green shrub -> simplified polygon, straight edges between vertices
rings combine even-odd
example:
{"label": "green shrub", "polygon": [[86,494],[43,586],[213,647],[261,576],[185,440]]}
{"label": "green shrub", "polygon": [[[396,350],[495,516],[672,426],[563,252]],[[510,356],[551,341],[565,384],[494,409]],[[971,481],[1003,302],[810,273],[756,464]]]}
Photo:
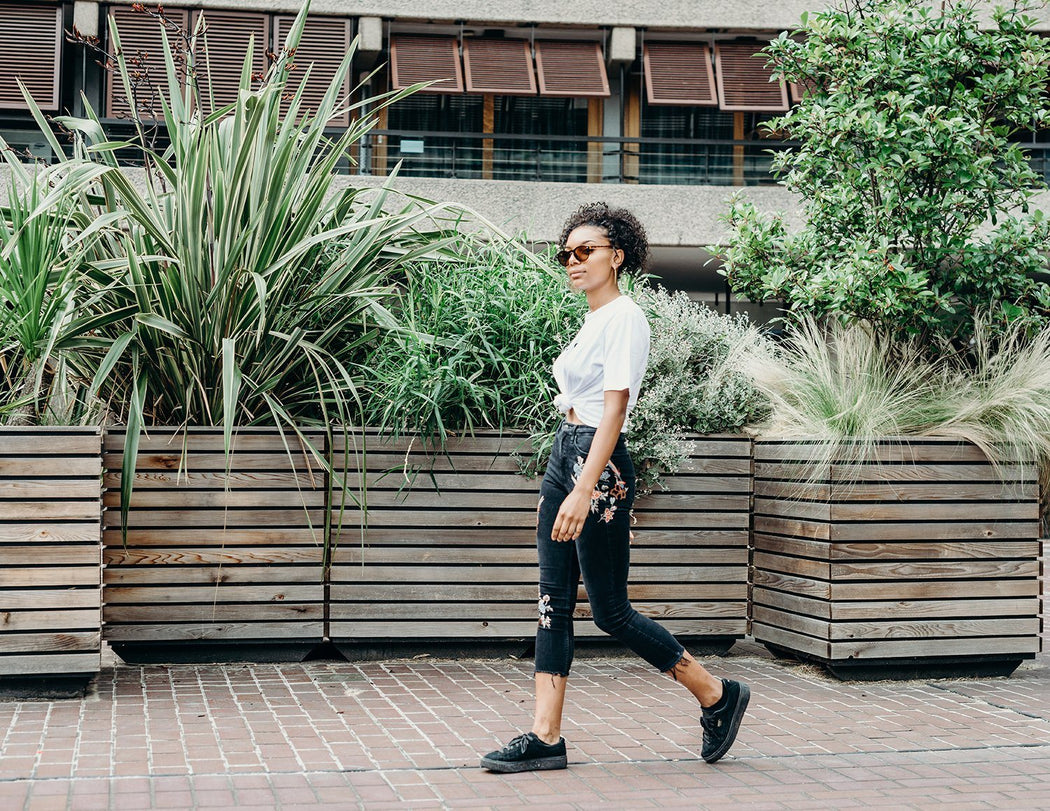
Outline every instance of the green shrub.
{"label": "green shrub", "polygon": [[550,422],[555,389],[550,365],[581,323],[587,302],[570,292],[561,273],[514,241],[497,239],[487,243],[466,235],[458,237],[453,256],[440,262],[428,261],[413,263],[390,309],[392,320],[402,326],[377,335],[375,344],[362,363],[367,377],[364,399],[365,420],[392,435],[412,434],[443,443],[449,434],[468,432],[480,426],[528,431]]}
{"label": "green shrub", "polygon": [[642,488],[656,487],[661,473],[677,471],[683,458],[685,432],[713,433],[738,431],[766,413],[766,402],[750,380],[737,368],[736,359],[746,350],[750,356],[763,357],[772,349],[743,314],[722,316],[704,305],[691,300],[684,292],[671,293],[660,287],[638,285],[634,297],[650,319],[651,341],[649,365],[630,423],[628,439]]}
{"label": "green shrub", "polygon": [[783,34],[766,49],[778,75],[809,90],[800,103],[768,126],[800,144],[795,150],[778,152],[773,160],[786,188],[797,194],[806,224],[792,234],[780,217],[761,216],[749,202],[735,200],[728,215],[729,239],[720,252],[732,288],[754,300],[782,299],[791,311],[849,320],[866,320],[895,338],[917,337],[937,352],[944,337],[960,349],[969,343],[975,313],[982,313],[992,337],[1020,324],[1032,332],[1050,315],[1050,286],[1033,275],[1046,270],[1050,225],[1041,212],[1027,210],[1032,194],[1045,185],[1032,169],[1015,135],[1047,123],[1050,112],[1047,95],[1050,40],[1032,33],[1031,2],[1015,2],[995,11],[993,28],[983,27],[972,2],[918,3],[905,0],[845,0],[836,8],[804,16],[799,32]]}

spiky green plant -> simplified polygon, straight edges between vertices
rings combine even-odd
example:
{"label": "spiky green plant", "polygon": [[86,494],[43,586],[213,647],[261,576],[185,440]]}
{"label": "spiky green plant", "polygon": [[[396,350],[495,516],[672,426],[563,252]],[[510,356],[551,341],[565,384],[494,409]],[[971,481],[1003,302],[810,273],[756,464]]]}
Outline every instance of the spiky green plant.
{"label": "spiky green plant", "polygon": [[98,173],[90,166],[58,166],[30,171],[17,160],[0,137],[0,148],[11,174],[6,203],[0,207],[0,422],[15,424],[74,424],[100,420],[99,403],[88,398],[86,382],[71,374],[64,351],[79,336],[68,328],[85,296],[77,277],[82,264],[92,254],[107,217],[86,221],[78,199],[78,190]]}
{"label": "spiky green plant", "polygon": [[[119,212],[119,222],[104,235],[109,255],[92,261],[86,279],[97,293],[68,328],[73,334],[92,324],[93,337],[77,347],[76,366],[128,427],[123,470],[133,470],[141,430],[148,425],[222,425],[227,452],[235,426],[269,424],[291,434],[327,469],[327,458],[302,432],[304,425],[323,426],[330,444],[338,433],[345,446],[359,415],[357,360],[376,328],[395,326],[382,303],[392,276],[416,260],[444,256],[450,238],[441,219],[446,207],[411,200],[397,205],[389,188],[366,191],[336,184],[335,167],[351,157],[351,148],[375,123],[375,111],[418,88],[348,103],[342,93],[355,48],[350,48],[316,109],[305,109],[305,78],[293,92],[289,83],[290,59],[302,33],[309,4],[304,5],[289,33],[285,47],[260,88],[251,88],[252,45],[246,52],[237,101],[204,114],[190,46],[189,81],[183,81],[166,35],[164,50],[165,79],[158,96],[168,147],[155,152],[144,124],[136,120],[137,136],[128,141],[109,141],[90,106],[86,119],[61,118],[78,142],[68,163],[95,165],[99,173],[80,198],[91,213]],[[146,169],[136,179],[116,164],[115,153],[138,150]],[[132,86],[116,26],[111,24],[119,74],[129,94]],[[348,110],[352,123],[340,134],[328,137],[326,123]],[[133,476],[122,476],[122,515],[126,521]],[[59,156],[63,152],[37,109],[37,120]]]}

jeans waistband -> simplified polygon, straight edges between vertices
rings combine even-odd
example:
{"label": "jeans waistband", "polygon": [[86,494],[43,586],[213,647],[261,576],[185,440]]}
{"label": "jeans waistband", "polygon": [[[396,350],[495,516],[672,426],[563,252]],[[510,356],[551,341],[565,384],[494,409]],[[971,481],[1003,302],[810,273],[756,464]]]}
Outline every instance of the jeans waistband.
{"label": "jeans waistband", "polygon": [[582,435],[587,436],[593,436],[597,430],[595,427],[579,424],[570,423],[563,420],[557,429],[558,433],[563,433],[572,436]]}

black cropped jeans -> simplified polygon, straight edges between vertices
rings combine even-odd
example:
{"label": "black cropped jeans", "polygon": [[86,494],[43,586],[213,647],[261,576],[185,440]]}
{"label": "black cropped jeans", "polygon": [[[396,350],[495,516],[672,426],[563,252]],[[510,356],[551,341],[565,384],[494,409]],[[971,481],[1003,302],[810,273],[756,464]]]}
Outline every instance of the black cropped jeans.
{"label": "black cropped jeans", "polygon": [[604,632],[616,638],[661,672],[672,671],[685,652],[674,636],[656,622],[639,614],[631,605],[627,593],[630,547],[630,513],[635,494],[635,473],[622,434],[592,495],[591,511],[576,542],[552,541],[551,534],[561,503],[576,484],[595,434],[595,428],[564,423],[558,429],[541,488],[538,510],[537,539],[540,572],[539,595],[539,626],[536,637],[535,672],[568,676],[574,656],[573,618],[581,573],[595,624]]}

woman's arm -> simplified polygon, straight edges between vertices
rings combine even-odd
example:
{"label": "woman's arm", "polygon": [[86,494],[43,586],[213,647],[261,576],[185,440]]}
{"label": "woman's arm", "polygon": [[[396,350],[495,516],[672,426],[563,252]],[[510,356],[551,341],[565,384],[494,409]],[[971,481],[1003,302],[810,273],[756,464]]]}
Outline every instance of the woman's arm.
{"label": "woman's arm", "polygon": [[601,474],[609,461],[626,418],[629,389],[604,391],[604,405],[603,414],[595,433],[586,461],[574,488],[562,503],[552,529],[552,541],[568,541],[576,539],[581,532],[590,510],[591,497]]}

